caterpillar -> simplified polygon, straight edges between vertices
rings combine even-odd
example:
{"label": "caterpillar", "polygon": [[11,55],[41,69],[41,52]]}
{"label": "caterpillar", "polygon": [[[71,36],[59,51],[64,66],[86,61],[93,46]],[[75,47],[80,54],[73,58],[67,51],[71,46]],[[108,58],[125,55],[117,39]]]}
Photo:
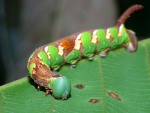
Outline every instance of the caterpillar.
{"label": "caterpillar", "polygon": [[34,51],[31,55],[28,60],[27,66],[29,73],[30,77],[34,80],[34,82],[38,84],[38,88],[39,90],[41,86],[46,88],[46,95],[50,94],[50,93],[55,97],[53,98],[62,99],[67,99],[71,94],[71,84],[69,80],[64,76],[55,73],[55,70],[58,70],[60,66],[61,66],[67,63],[72,65],[73,66],[83,57],[87,58],[91,60],[95,54],[99,53],[100,56],[104,57],[108,51],[121,46],[125,47],[129,51],[131,52],[136,50],[137,46],[137,39],[135,34],[134,31],[125,28],[124,24],[130,15],[136,11],[140,10],[144,7],[141,5],[137,4],[128,8],[118,20],[116,24],[112,27],[108,28],[97,29],[84,31],[85,32],[76,33],[61,40],[40,47]]}

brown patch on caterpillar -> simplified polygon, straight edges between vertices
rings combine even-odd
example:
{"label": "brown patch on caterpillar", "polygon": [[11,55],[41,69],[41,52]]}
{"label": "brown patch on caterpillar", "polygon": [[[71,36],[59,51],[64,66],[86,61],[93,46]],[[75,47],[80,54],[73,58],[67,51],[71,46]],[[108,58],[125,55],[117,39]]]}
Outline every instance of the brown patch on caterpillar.
{"label": "brown patch on caterpillar", "polygon": [[34,70],[35,72],[32,76],[32,77],[37,84],[41,86],[48,87],[49,85],[50,79],[56,74],[52,72],[51,69],[40,63],[36,63],[36,68]]}
{"label": "brown patch on caterpillar", "polygon": [[63,39],[60,43],[59,45],[64,48],[63,49],[64,54],[66,54],[66,55],[71,52],[74,48],[75,42],[75,40],[71,38],[65,38],[67,39]]}
{"label": "brown patch on caterpillar", "polygon": [[117,93],[113,92],[109,92],[108,95],[113,98],[119,101],[121,101],[121,99]]}

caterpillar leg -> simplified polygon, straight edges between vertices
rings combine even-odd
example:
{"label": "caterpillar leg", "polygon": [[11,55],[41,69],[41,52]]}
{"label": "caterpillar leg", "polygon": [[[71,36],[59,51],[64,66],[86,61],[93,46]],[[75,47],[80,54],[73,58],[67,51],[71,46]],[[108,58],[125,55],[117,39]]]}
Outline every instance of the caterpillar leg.
{"label": "caterpillar leg", "polygon": [[92,61],[94,57],[94,54],[91,54],[88,58],[88,60]]}
{"label": "caterpillar leg", "polygon": [[[45,93],[47,97],[48,95],[48,94],[52,93],[52,90],[47,88],[46,87],[46,92]],[[38,84],[37,88],[39,92],[40,90],[40,86]]]}
{"label": "caterpillar leg", "polygon": [[69,67],[74,68],[76,67],[76,64],[70,64],[72,65]]}
{"label": "caterpillar leg", "polygon": [[38,91],[40,91],[40,85],[37,86]]}
{"label": "caterpillar leg", "polygon": [[48,94],[52,93],[52,90],[50,89],[46,89],[46,93],[45,93],[47,97],[48,95]]}
{"label": "caterpillar leg", "polygon": [[107,51],[110,49],[107,49],[102,51],[99,53],[100,58],[101,57],[106,57],[107,53]]}
{"label": "caterpillar leg", "polygon": [[88,60],[92,61],[94,57],[93,55],[92,57],[88,57]]}
{"label": "caterpillar leg", "polygon": [[76,62],[79,60],[77,59],[73,61],[72,60],[70,68],[75,68],[76,66]]}
{"label": "caterpillar leg", "polygon": [[106,57],[106,52],[105,51],[101,51],[99,54],[100,57]]}

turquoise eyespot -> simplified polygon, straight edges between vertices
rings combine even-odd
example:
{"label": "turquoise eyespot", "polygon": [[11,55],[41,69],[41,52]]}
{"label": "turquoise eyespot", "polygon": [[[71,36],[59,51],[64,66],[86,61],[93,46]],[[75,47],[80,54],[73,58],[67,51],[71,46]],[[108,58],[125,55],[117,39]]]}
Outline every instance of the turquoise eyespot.
{"label": "turquoise eyespot", "polygon": [[67,99],[70,95],[71,91],[71,84],[69,80],[65,77],[59,77],[54,81],[53,85],[53,89],[52,87],[53,94],[55,98]]}

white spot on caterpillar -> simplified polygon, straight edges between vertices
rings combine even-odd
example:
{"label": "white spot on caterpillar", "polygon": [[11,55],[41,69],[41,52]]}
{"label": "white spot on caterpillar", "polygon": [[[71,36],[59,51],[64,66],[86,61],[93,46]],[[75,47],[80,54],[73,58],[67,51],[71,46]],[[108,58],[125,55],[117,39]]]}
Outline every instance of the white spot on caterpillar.
{"label": "white spot on caterpillar", "polygon": [[106,39],[110,39],[111,34],[110,33],[110,29],[107,29],[106,32]]}
{"label": "white spot on caterpillar", "polygon": [[130,42],[127,48],[128,48],[128,51],[132,51],[130,52],[135,51],[135,47],[133,46],[131,42]]}
{"label": "white spot on caterpillar", "polygon": [[39,54],[37,55],[39,59],[42,59]]}
{"label": "white spot on caterpillar", "polygon": [[47,45],[44,49],[44,50],[47,54],[49,60],[50,58],[50,54],[48,50],[48,46]]}
{"label": "white spot on caterpillar", "polygon": [[97,41],[97,30],[95,30],[94,32],[93,30],[92,38],[91,42],[95,44]]}
{"label": "white spot on caterpillar", "polygon": [[121,36],[122,35],[122,31],[123,25],[122,23],[119,28],[118,36]]}
{"label": "white spot on caterpillar", "polygon": [[58,54],[62,56],[63,54],[63,50],[64,48],[63,47],[59,45],[58,48],[59,52],[58,50]]}
{"label": "white spot on caterpillar", "polygon": [[48,53],[48,47],[47,45],[44,49],[45,52]]}
{"label": "white spot on caterpillar", "polygon": [[80,48],[81,38],[81,34],[79,34],[76,39],[75,42],[75,44],[74,49],[79,50]]}

